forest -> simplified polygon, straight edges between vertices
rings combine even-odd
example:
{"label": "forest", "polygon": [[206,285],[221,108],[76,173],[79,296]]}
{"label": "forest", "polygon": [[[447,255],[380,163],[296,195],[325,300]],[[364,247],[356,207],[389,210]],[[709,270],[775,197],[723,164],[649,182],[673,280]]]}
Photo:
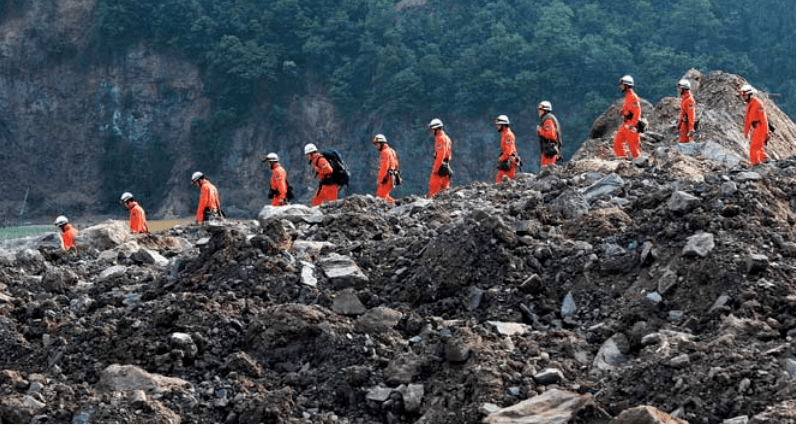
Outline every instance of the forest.
{"label": "forest", "polygon": [[301,95],[312,83],[326,88],[349,118],[397,116],[421,126],[430,115],[452,115],[482,119],[499,114],[514,116],[532,111],[540,100],[551,100],[564,128],[567,155],[576,149],[592,122],[619,95],[616,82],[621,75],[630,74],[637,80],[637,93],[652,102],[675,93],[675,82],[689,67],[705,72],[717,69],[746,76],[752,84],[767,91],[791,117],[795,116],[795,4],[789,1],[691,0],[665,1],[557,0],[544,4],[534,1],[362,0],[100,0],[94,41],[98,56],[112,55],[143,39],[156,49],[183,55],[196,62],[205,72],[207,94],[215,101],[213,118],[196,123],[197,135],[205,137],[205,144],[219,143],[220,137],[253,102],[267,100],[270,106],[266,119],[279,128],[291,96]]}

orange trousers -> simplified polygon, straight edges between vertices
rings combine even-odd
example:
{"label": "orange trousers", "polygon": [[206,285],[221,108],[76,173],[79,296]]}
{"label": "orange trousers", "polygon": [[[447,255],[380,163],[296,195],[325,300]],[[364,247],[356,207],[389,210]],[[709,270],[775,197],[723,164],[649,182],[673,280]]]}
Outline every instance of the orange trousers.
{"label": "orange trousers", "polygon": [[632,157],[636,158],[640,156],[640,135],[635,131],[627,128],[626,125],[622,125],[615,135],[614,142],[614,149],[615,153],[618,158],[625,158],[626,156],[625,145],[627,144]]}
{"label": "orange trousers", "polygon": [[510,170],[498,170],[495,180],[496,185],[497,184],[502,182],[504,176],[507,176],[509,180],[514,180],[517,170],[517,165],[515,162],[511,162]]}
{"label": "orange trousers", "polygon": [[439,176],[434,169],[430,177],[428,197],[430,198],[434,196],[442,190],[448,189],[450,186],[450,182],[451,180],[449,176]]}
{"label": "orange trousers", "polygon": [[330,185],[321,185],[316,192],[316,193],[312,200],[312,206],[319,206],[324,202],[338,200],[338,186],[334,184]]}
{"label": "orange trousers", "polygon": [[679,142],[682,143],[688,143],[692,141],[692,137],[687,136],[688,131],[688,127],[687,123],[682,123],[681,127],[680,128],[680,133]]}
{"label": "orange trousers", "polygon": [[285,200],[285,198],[282,198],[278,196],[274,196],[272,199],[271,205],[274,206],[282,206],[286,205]]}
{"label": "orange trousers", "polygon": [[377,186],[376,197],[384,199],[389,203],[395,203],[395,199],[390,196],[390,192],[391,192],[394,186],[392,177],[388,177],[387,182],[385,183],[379,183]]}
{"label": "orange trousers", "polygon": [[760,163],[763,163],[766,157],[765,145],[768,129],[760,125],[758,125],[753,131],[750,142],[750,165],[754,166]]}
{"label": "orange trousers", "polygon": [[556,164],[557,158],[556,156],[552,157],[548,157],[543,154],[541,154],[541,168],[547,166]]}

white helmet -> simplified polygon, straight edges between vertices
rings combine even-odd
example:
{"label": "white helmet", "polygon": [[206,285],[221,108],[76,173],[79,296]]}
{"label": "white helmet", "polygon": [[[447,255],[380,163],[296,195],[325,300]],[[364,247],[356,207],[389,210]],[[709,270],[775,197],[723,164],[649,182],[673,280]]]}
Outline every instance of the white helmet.
{"label": "white helmet", "polygon": [[749,95],[751,95],[755,93],[756,91],[752,86],[748,84],[744,84],[740,89],[739,91],[744,94]]}
{"label": "white helmet", "polygon": [[551,112],[552,110],[552,106],[550,102],[548,101],[541,101],[538,106],[538,109],[542,109],[548,112]]}
{"label": "white helmet", "polygon": [[279,158],[277,154],[272,152],[273,153],[269,153],[266,158],[268,162],[279,162]]}
{"label": "white helmet", "polygon": [[629,87],[634,87],[634,82],[633,78],[629,75],[625,75],[620,79],[620,83],[625,85]]}
{"label": "white helmet", "polygon": [[121,195],[120,199],[122,203],[124,203],[134,198],[132,194],[129,192],[125,192]]}
{"label": "white helmet", "polygon": [[689,81],[685,79],[682,79],[678,81],[677,86],[678,88],[686,90],[691,90],[691,85]]}
{"label": "white helmet", "polygon": [[382,134],[378,134],[373,137],[373,141],[376,143],[387,143],[387,141],[386,137]]}
{"label": "white helmet", "polygon": [[63,226],[67,224],[68,224],[68,219],[64,216],[58,216],[55,221],[54,224],[54,226],[59,227]]}
{"label": "white helmet", "polygon": [[508,125],[511,123],[510,122],[509,118],[505,115],[499,115],[495,120],[495,124],[502,125]]}
{"label": "white helmet", "polygon": [[311,144],[307,144],[304,148],[304,154],[306,155],[318,151],[317,147],[314,144],[310,143]]}
{"label": "white helmet", "polygon": [[202,172],[196,171],[198,172],[194,172],[191,178],[191,182],[194,183],[204,177],[204,175]]}
{"label": "white helmet", "polygon": [[435,129],[442,128],[443,126],[443,124],[441,120],[436,118],[432,120],[431,121],[428,126],[429,129]]}

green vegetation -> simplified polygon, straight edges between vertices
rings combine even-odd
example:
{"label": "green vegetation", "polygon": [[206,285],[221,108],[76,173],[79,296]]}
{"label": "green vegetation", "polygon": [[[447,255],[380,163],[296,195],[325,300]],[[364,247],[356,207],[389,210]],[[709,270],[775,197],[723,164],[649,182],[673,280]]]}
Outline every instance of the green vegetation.
{"label": "green vegetation", "polygon": [[37,236],[42,234],[57,231],[53,226],[18,226],[16,227],[10,227],[0,228],[0,240],[14,239],[32,236]]}
{"label": "green vegetation", "polygon": [[648,0],[555,0],[545,3],[533,1],[428,0],[424,5],[399,9],[392,0],[101,0],[97,11],[98,49],[114,51],[144,38],[157,49],[176,51],[197,61],[205,73],[207,93],[214,99],[214,116],[195,125],[198,143],[223,147],[224,134],[259,96],[268,96],[273,106],[267,119],[278,122],[290,97],[303,92],[306,81],[321,82],[350,116],[398,116],[410,120],[433,113],[446,117],[455,115],[480,119],[502,113],[512,116],[531,113],[539,100],[549,99],[563,122],[568,154],[582,140],[595,117],[620,95],[615,82],[623,73],[636,78],[639,95],[653,102],[664,96],[675,96],[674,82],[690,67],[705,72],[718,69],[743,75],[758,87],[776,94],[781,108],[795,118],[795,5],[791,1],[685,0],[655,2]]}

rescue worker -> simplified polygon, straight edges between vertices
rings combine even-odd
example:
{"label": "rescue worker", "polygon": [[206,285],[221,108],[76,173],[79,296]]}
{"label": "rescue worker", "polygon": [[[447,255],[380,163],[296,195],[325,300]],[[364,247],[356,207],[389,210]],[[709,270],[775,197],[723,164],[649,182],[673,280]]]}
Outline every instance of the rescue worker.
{"label": "rescue worker", "polygon": [[760,163],[763,163],[766,157],[765,146],[768,142],[769,138],[769,124],[766,112],[762,102],[759,98],[752,96],[757,92],[751,85],[745,84],[738,91],[743,101],[747,103],[745,114],[744,133],[745,140],[750,136],[750,165],[754,166]]}
{"label": "rescue worker", "polygon": [[270,168],[272,171],[271,176],[269,196],[272,206],[282,206],[287,204],[287,197],[288,187],[286,170],[280,165],[278,155],[275,153],[269,153],[264,160],[268,162]]}
{"label": "rescue worker", "polygon": [[680,131],[679,138],[679,143],[686,143],[691,142],[694,134],[695,118],[695,107],[696,103],[692,95],[690,82],[682,78],[677,84],[677,89],[681,98],[680,113],[677,125],[677,127]]}
{"label": "rescue worker", "polygon": [[451,153],[451,139],[447,135],[443,129],[443,122],[439,119],[435,118],[429,123],[428,128],[433,134],[435,138],[435,146],[434,161],[430,178],[428,197],[431,198],[442,190],[446,190],[450,187],[452,171],[450,167]]}
{"label": "rescue worker", "polygon": [[148,233],[148,230],[145,213],[143,209],[130,192],[126,192],[121,195],[120,201],[130,212],[130,230],[134,233]]}
{"label": "rescue worker", "polygon": [[[543,101],[539,103],[537,110],[540,118],[540,124],[536,127],[539,138],[541,154],[541,168],[551,165],[555,165],[557,161],[561,156],[562,145],[561,132],[560,126],[558,120],[552,113],[552,104],[548,101]],[[546,149],[546,146],[551,146],[555,149]],[[552,150],[547,153],[546,150]]]}
{"label": "rescue worker", "polygon": [[518,168],[518,157],[515,142],[515,136],[510,127],[510,121],[506,115],[500,115],[495,119],[494,123],[501,136],[500,145],[501,153],[498,160],[498,172],[495,179],[496,184],[501,183],[505,177],[510,180],[514,179]]}
{"label": "rescue worker", "polygon": [[625,94],[625,98],[623,106],[617,113],[622,116],[623,123],[617,132],[614,139],[614,151],[617,158],[627,158],[625,147],[627,145],[632,158],[636,158],[640,156],[640,135],[637,130],[637,125],[641,116],[641,110],[640,99],[634,92],[634,79],[629,75],[625,75],[619,80],[620,88]]}
{"label": "rescue worker", "polygon": [[313,167],[319,181],[319,185],[311,202],[312,206],[318,206],[325,202],[337,200],[338,196],[338,185],[332,181],[333,168],[324,156],[320,153],[315,145],[311,143],[304,146],[304,152],[309,162]]}
{"label": "rescue worker", "polygon": [[196,212],[195,223],[200,225],[210,219],[223,218],[223,212],[221,211],[219,194],[217,189],[205,176],[202,172],[196,171],[191,178],[191,184],[199,186],[200,196]]}
{"label": "rescue worker", "polygon": [[389,195],[394,187],[396,175],[400,166],[396,152],[388,145],[386,137],[382,134],[377,134],[372,138],[372,142],[376,148],[380,151],[379,168],[377,175],[377,185],[376,196],[383,199],[389,203],[394,204],[396,200]]}
{"label": "rescue worker", "polygon": [[74,242],[74,237],[77,235],[78,231],[75,227],[68,223],[68,219],[64,216],[58,216],[54,222],[54,226],[60,229],[62,238],[62,248],[67,251],[74,249],[77,253],[77,248]]}

